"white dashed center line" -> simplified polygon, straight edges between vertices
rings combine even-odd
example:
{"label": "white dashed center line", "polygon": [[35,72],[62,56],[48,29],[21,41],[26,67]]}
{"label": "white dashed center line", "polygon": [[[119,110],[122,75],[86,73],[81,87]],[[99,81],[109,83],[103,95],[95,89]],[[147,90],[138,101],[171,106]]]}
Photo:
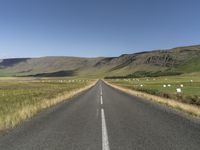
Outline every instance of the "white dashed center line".
{"label": "white dashed center line", "polygon": [[[106,124],[105,115],[104,110],[105,109],[101,108],[101,114],[102,128],[102,150],[110,150],[108,138],[108,136]],[[100,97],[101,105],[103,105],[102,89],[102,86],[100,86],[100,92],[101,96]]]}
{"label": "white dashed center line", "polygon": [[107,130],[105,118],[104,110],[102,107],[101,111],[102,125],[102,150],[110,150],[108,138]]}
{"label": "white dashed center line", "polygon": [[101,100],[101,105],[103,105],[103,99],[101,94],[100,102]]}

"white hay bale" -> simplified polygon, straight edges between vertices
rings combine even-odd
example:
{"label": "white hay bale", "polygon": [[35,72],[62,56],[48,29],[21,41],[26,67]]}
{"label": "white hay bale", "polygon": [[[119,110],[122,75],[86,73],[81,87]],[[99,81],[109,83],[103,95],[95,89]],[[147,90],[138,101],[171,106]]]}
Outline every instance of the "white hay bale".
{"label": "white hay bale", "polygon": [[181,88],[178,88],[176,89],[177,93],[181,93],[182,92]]}

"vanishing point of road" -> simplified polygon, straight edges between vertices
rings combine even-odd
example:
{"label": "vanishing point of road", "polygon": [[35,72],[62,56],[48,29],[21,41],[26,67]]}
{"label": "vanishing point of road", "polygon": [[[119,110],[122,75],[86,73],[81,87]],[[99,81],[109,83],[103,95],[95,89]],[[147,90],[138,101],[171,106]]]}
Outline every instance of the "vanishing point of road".
{"label": "vanishing point of road", "polygon": [[95,86],[84,92],[70,99],[43,111],[31,119],[25,122],[3,135],[0,135],[0,150],[200,150],[200,122],[187,118],[177,112],[160,105],[146,101],[119,91],[107,85],[103,81],[99,81]]}

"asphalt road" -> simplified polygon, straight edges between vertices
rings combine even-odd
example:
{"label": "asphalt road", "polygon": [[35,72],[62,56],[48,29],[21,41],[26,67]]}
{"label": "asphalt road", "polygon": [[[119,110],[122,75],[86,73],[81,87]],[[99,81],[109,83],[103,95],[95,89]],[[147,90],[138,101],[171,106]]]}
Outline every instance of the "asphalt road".
{"label": "asphalt road", "polygon": [[170,109],[126,94],[112,88],[100,81],[94,87],[83,93],[69,100],[59,104],[49,109],[43,111],[31,119],[23,123],[11,131],[4,135],[0,135],[0,150],[200,150],[200,126],[199,122],[188,119]]}

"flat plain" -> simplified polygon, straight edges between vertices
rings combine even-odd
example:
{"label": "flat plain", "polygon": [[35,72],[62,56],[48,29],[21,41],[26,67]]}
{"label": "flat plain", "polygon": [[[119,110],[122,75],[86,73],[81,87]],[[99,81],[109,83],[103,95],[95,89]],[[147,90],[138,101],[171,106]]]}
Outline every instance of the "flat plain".
{"label": "flat plain", "polygon": [[[109,82],[116,85],[135,90],[145,92],[150,94],[172,99],[186,103],[198,105],[200,105],[200,81],[199,74],[184,74],[186,75],[173,76],[155,77],[137,78],[117,79],[112,79],[106,80]],[[179,89],[182,91],[177,91],[177,89]]]}
{"label": "flat plain", "polygon": [[75,93],[82,88],[88,86],[92,82],[91,80],[70,78],[72,79],[62,78],[1,78],[0,81],[0,130],[3,130],[14,127],[17,124],[26,119],[31,117],[39,111],[43,109],[51,106],[69,97]]}

